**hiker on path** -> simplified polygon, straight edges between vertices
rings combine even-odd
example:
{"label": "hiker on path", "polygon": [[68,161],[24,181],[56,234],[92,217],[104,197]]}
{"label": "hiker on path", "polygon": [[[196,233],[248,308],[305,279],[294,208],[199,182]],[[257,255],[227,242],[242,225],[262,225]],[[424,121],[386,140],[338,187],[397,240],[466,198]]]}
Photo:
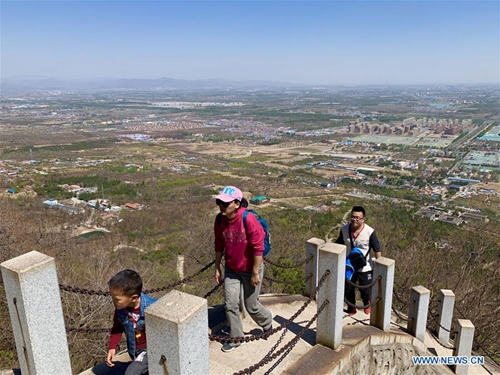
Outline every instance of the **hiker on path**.
{"label": "hiker on path", "polygon": [[[350,223],[341,227],[339,235],[335,243],[346,245],[346,257],[348,257],[352,249],[356,246],[362,253],[366,260],[366,265],[360,270],[352,275],[351,282],[360,286],[365,286],[371,284],[372,280],[373,266],[373,262],[370,256],[370,250],[373,250],[376,259],[381,257],[381,250],[379,241],[375,233],[374,229],[365,223],[365,211],[363,207],[359,206],[354,206],[351,211],[350,219]],[[370,314],[371,310],[370,302],[371,288],[360,289],[361,298],[363,302],[365,314]],[[351,285],[346,280],[345,287],[345,298],[350,304],[355,305],[356,301],[355,292],[355,287]],[[356,314],[356,308],[348,304],[346,312],[350,315]]]}
{"label": "hiker on path", "polygon": [[[230,327],[230,337],[240,337],[244,336],[243,328],[239,309],[240,293],[241,285],[243,285],[243,295],[245,307],[254,321],[266,332],[272,329],[273,314],[259,302],[259,297],[263,275],[263,264],[262,257],[264,249],[264,243],[265,233],[262,227],[253,214],[248,213],[246,221],[246,230],[243,220],[243,214],[248,206],[248,202],[243,196],[241,190],[233,186],[226,186],[216,198],[216,203],[220,210],[214,222],[215,246],[216,259],[215,268],[215,279],[218,284],[224,283],[226,319]],[[244,343],[224,343],[221,351],[228,352]],[[221,270],[221,262],[223,254],[225,258],[224,279]]]}

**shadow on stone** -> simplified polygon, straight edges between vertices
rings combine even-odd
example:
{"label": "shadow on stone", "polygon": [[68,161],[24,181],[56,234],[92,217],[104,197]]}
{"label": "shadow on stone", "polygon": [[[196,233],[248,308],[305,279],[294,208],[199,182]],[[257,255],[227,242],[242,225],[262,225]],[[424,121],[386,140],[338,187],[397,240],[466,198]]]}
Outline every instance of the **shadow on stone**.
{"label": "shadow on stone", "polygon": [[[316,334],[315,329],[307,329],[302,336],[302,340],[303,340],[312,346],[316,345]],[[300,332],[307,323],[308,322],[300,322],[304,324],[304,326],[298,324],[294,322],[293,322],[288,325],[288,330],[296,335]],[[281,325],[287,321],[288,320],[284,318],[281,316],[278,315],[274,316],[274,321]],[[279,333],[283,333],[282,329]]]}
{"label": "shadow on stone", "polygon": [[427,350],[431,353],[436,356],[438,356],[438,354],[435,348],[433,347],[427,347]]}

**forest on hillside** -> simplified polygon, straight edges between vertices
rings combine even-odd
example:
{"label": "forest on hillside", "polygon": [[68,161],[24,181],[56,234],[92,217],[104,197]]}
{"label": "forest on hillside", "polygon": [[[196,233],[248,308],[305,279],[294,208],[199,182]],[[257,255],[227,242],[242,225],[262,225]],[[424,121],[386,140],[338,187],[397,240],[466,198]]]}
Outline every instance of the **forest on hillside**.
{"label": "forest on hillside", "polygon": [[[218,191],[209,183],[234,184],[256,196],[264,192],[278,199],[295,197],[312,205],[323,204],[327,209],[322,211],[301,209],[289,201],[257,208],[270,224],[273,248],[270,259],[283,263],[293,264],[304,259],[306,241],[312,237],[335,240],[340,224],[352,205],[361,203],[367,210],[367,223],[375,228],[382,244],[383,255],[396,260],[395,292],[402,299],[393,301],[401,312],[407,313],[410,287],[421,285],[431,290],[431,314],[439,289],[450,289],[456,294],[457,318],[462,314],[476,326],[475,350],[500,362],[500,254],[497,219],[471,227],[458,227],[446,223],[430,221],[419,214],[417,208],[388,201],[361,200],[342,195],[340,204],[322,196],[320,188],[307,188],[283,179],[249,179],[240,181],[220,176],[201,177],[147,182],[141,200],[145,209],[120,213],[122,221],[110,227],[111,233],[98,237],[84,238],[71,236],[70,228],[79,224],[83,217],[45,206],[40,197],[0,198],[0,262],[33,250],[55,257],[60,284],[104,292],[109,278],[121,269],[134,268],[142,274],[146,289],[160,288],[179,280],[176,268],[178,254],[185,257],[185,276],[191,275],[213,260],[213,226],[217,208],[212,197]],[[69,331],[68,338],[73,369],[76,373],[105,358],[108,334],[105,330],[111,326],[113,308],[109,296],[68,293],[63,290],[61,296],[67,328],[88,328],[89,332]],[[0,362],[4,368],[17,367],[17,357],[9,318],[0,321]],[[209,269],[186,286],[184,291],[202,296],[214,286],[213,269]],[[301,293],[302,286],[265,282],[263,292]],[[294,280],[302,277],[302,270],[292,269],[278,272],[270,266],[267,272],[272,278]],[[8,311],[2,284],[0,284],[0,314],[7,317]],[[208,300],[209,305],[222,303],[221,293],[214,293]]]}

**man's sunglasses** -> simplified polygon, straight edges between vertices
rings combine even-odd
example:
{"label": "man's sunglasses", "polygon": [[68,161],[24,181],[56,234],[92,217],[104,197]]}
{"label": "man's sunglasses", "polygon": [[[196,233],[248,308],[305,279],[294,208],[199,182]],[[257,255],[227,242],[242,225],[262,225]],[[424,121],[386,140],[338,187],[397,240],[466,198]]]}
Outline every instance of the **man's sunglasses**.
{"label": "man's sunglasses", "polygon": [[229,202],[225,202],[219,199],[216,199],[216,205],[221,206],[225,208],[226,208],[234,201]]}

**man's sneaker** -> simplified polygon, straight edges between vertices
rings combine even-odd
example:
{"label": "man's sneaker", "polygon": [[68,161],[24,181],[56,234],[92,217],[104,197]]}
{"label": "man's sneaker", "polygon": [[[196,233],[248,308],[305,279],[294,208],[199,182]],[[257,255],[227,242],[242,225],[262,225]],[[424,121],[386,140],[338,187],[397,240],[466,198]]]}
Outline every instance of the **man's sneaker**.
{"label": "man's sneaker", "polygon": [[353,316],[354,315],[357,313],[357,309],[353,307],[351,307],[349,306],[345,311],[349,316]]}
{"label": "man's sneaker", "polygon": [[[267,329],[263,330],[262,336],[265,336],[261,338],[264,340],[267,340],[270,335],[271,334],[269,333],[273,330],[273,326],[271,323],[271,327]],[[269,335],[265,335],[268,334],[269,334]]]}
{"label": "man's sneaker", "polygon": [[371,313],[371,306],[364,308],[364,313],[368,315]]}
{"label": "man's sneaker", "polygon": [[244,342],[233,343],[225,342],[222,347],[221,350],[224,352],[229,352],[242,345],[246,343]]}

